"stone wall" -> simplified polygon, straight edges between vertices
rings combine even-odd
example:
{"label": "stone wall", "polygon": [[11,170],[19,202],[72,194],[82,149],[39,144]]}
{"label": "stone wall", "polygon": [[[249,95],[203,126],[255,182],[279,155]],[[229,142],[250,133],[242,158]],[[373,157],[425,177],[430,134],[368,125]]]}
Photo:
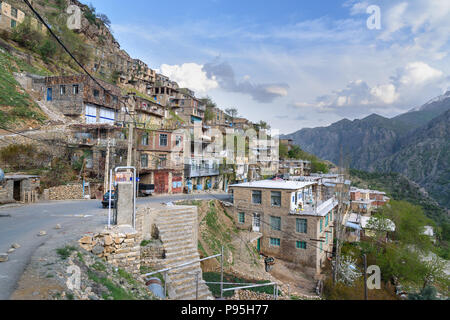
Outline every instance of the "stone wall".
{"label": "stone wall", "polygon": [[134,229],[129,226],[116,226],[109,230],[105,230],[93,236],[86,236],[79,240],[80,246],[84,249],[91,252],[101,258],[104,258],[107,262],[124,270],[131,274],[138,275],[140,274],[140,258],[141,250],[138,233]]}
{"label": "stone wall", "polygon": [[163,259],[165,258],[165,250],[161,241],[159,240],[154,240],[147,245],[141,248],[140,253],[141,262],[141,266],[148,267],[154,269],[160,269],[164,268],[164,263]]}
{"label": "stone wall", "polygon": [[72,185],[67,185],[55,187],[48,189],[48,199],[45,200],[70,200],[83,199],[83,195],[82,186],[81,184],[76,184]]}

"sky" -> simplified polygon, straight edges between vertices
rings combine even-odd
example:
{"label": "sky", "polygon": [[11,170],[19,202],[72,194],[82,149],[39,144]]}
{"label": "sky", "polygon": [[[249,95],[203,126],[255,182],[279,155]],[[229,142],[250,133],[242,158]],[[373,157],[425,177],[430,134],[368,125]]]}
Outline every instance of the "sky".
{"label": "sky", "polygon": [[215,0],[165,1],[131,0],[126,3],[116,0],[90,0],[99,13],[104,13],[110,18],[114,35],[124,49],[134,58],[140,59],[178,83],[195,91],[198,97],[210,96],[222,109],[237,108],[240,115],[254,122],[262,120],[285,134],[309,127],[326,126],[342,119],[361,119],[373,113],[388,117],[392,117],[418,107],[450,89],[450,44],[450,0],[319,0],[315,1],[297,0],[264,1],[246,0]]}

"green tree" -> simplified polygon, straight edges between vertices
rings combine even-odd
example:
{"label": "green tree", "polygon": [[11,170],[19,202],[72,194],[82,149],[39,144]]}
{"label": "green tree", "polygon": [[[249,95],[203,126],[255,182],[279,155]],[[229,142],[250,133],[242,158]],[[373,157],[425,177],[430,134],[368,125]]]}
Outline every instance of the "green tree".
{"label": "green tree", "polygon": [[287,146],[284,144],[280,143],[279,146],[279,155],[280,159],[287,159],[288,157],[288,146]]}

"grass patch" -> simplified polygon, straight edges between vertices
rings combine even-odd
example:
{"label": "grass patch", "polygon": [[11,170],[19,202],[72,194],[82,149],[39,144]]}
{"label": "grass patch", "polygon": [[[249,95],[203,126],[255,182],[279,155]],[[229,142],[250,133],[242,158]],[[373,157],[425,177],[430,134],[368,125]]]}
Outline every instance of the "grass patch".
{"label": "grass patch", "polygon": [[[240,278],[233,275],[228,274],[224,274],[224,282],[235,283],[250,283],[259,284],[270,283],[270,281],[251,281],[247,279]],[[221,277],[220,273],[214,272],[204,272],[203,275],[203,279],[207,282],[220,282],[220,277]],[[262,287],[247,289],[249,291],[260,293],[264,293],[272,295],[274,294],[274,290],[273,286],[265,286],[267,287]],[[215,297],[220,297],[220,284],[207,284],[210,290]],[[234,295],[234,291],[227,291],[223,293],[224,297],[231,297]],[[224,285],[223,287],[224,289],[241,286],[243,285]]]}
{"label": "grass patch", "polygon": [[77,249],[71,246],[67,246],[63,248],[56,249],[57,254],[59,255],[61,259],[65,260],[71,255],[73,251],[77,251],[75,250]]}
{"label": "grass patch", "polygon": [[94,272],[90,271],[88,271],[88,278],[95,282],[103,285],[109,290],[109,294],[105,293],[102,297],[106,300],[112,297],[113,300],[135,300],[134,296],[121,287],[116,285],[110,280],[106,278],[101,278],[97,276]]}
{"label": "grass patch", "polygon": [[145,247],[153,242],[153,240],[143,240],[140,245],[141,247]]}
{"label": "grass patch", "polygon": [[105,272],[106,270],[106,266],[103,264],[99,262],[95,262],[92,266],[93,269],[98,271]]}
{"label": "grass patch", "polygon": [[119,268],[118,270],[118,274],[124,279],[131,285],[136,285],[138,284],[136,280],[132,275],[128,273],[124,270]]}
{"label": "grass patch", "polygon": [[0,124],[7,125],[22,120],[34,120],[41,123],[47,118],[45,116],[37,105],[26,92],[22,89],[20,85],[15,79],[12,73],[20,71],[37,72],[33,67],[3,51],[0,51],[0,92],[3,92],[0,96],[0,105],[2,106],[2,110],[0,110]]}

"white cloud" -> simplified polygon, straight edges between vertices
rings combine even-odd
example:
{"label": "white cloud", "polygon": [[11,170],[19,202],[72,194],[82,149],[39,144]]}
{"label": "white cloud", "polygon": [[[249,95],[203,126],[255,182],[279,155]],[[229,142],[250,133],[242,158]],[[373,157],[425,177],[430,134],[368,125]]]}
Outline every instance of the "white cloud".
{"label": "white cloud", "polygon": [[396,87],[392,84],[384,84],[386,85],[381,85],[373,87],[371,90],[371,94],[375,97],[382,101],[383,103],[388,105],[392,104],[397,101],[398,97],[398,95],[396,91]]}
{"label": "white cloud", "polygon": [[220,87],[214,76],[210,78],[208,77],[206,72],[203,70],[203,66],[195,63],[185,63],[181,65],[172,65],[162,64],[160,68],[160,72],[164,75],[169,77],[171,80],[175,81],[182,87],[190,88],[196,92],[205,93],[211,90]]}
{"label": "white cloud", "polygon": [[423,62],[412,62],[407,65],[404,69],[399,72],[399,80],[402,85],[409,86],[414,86],[423,85],[430,81],[437,80],[443,76],[443,72],[439,70],[433,68],[427,64]]}

